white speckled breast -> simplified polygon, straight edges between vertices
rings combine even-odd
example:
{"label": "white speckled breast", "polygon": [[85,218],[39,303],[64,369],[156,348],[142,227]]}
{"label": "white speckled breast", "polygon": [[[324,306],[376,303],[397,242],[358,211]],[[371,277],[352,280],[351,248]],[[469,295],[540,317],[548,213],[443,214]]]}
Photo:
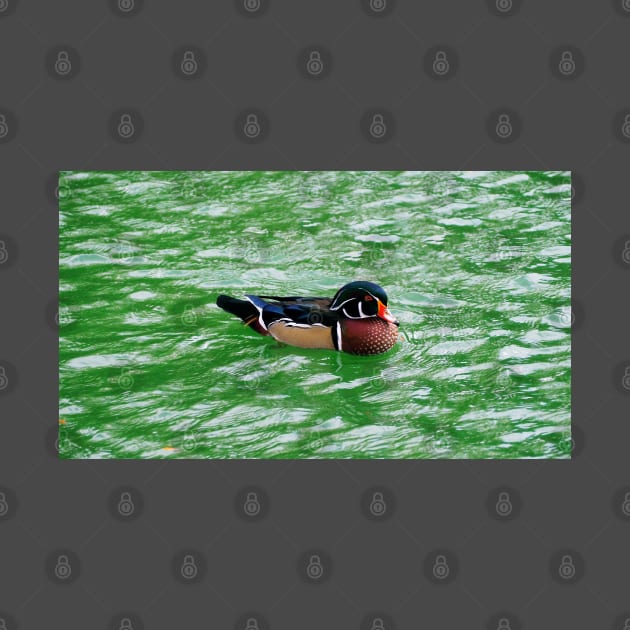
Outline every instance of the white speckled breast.
{"label": "white speckled breast", "polygon": [[375,317],[375,318],[353,320],[345,319],[341,321],[342,343],[342,350],[349,353],[363,355],[379,354],[387,351],[392,348],[398,338],[399,331],[396,325]]}

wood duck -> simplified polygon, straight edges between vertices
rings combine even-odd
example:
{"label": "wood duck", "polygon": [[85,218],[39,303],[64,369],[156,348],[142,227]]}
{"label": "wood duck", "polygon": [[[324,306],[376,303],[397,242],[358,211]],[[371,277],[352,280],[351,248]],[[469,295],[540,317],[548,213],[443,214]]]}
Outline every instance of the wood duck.
{"label": "wood duck", "polygon": [[368,281],[355,281],[342,286],[333,298],[315,297],[286,297],[246,295],[246,301],[225,295],[218,295],[217,306],[243,319],[243,323],[262,335],[270,335],[279,341],[297,347],[331,349],[359,355],[369,355],[382,353],[391,349],[397,340],[399,323],[387,308],[388,299],[384,290],[376,284]]}

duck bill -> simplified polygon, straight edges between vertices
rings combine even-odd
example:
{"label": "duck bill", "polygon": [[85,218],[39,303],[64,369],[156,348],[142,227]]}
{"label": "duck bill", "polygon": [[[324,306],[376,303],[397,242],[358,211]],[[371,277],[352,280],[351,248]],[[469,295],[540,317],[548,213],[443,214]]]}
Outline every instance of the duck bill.
{"label": "duck bill", "polygon": [[398,326],[399,323],[392,315],[388,308],[378,299],[378,307],[377,316],[383,320],[394,324]]}

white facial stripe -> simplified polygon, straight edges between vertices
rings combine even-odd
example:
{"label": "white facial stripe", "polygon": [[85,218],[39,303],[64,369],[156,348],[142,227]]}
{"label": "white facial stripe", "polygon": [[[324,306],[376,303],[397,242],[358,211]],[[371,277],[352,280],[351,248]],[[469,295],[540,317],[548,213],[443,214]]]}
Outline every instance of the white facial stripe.
{"label": "white facial stripe", "polygon": [[350,319],[364,319],[376,317],[377,316],[367,315],[363,314],[359,316],[352,316],[345,310],[347,309],[343,309],[342,311],[347,318]]}
{"label": "white facial stripe", "polygon": [[357,298],[349,298],[340,304],[334,307],[329,307],[331,311],[332,310],[339,310],[342,306],[348,302],[353,300]]}

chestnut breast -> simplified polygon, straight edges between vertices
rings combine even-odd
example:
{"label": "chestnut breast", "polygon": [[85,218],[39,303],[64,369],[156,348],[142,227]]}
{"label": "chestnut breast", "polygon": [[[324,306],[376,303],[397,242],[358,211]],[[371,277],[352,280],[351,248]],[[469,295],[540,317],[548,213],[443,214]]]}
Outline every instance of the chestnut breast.
{"label": "chestnut breast", "polygon": [[397,342],[399,331],[396,325],[376,317],[363,319],[341,319],[342,351],[349,353],[363,355],[379,354],[388,351]]}

